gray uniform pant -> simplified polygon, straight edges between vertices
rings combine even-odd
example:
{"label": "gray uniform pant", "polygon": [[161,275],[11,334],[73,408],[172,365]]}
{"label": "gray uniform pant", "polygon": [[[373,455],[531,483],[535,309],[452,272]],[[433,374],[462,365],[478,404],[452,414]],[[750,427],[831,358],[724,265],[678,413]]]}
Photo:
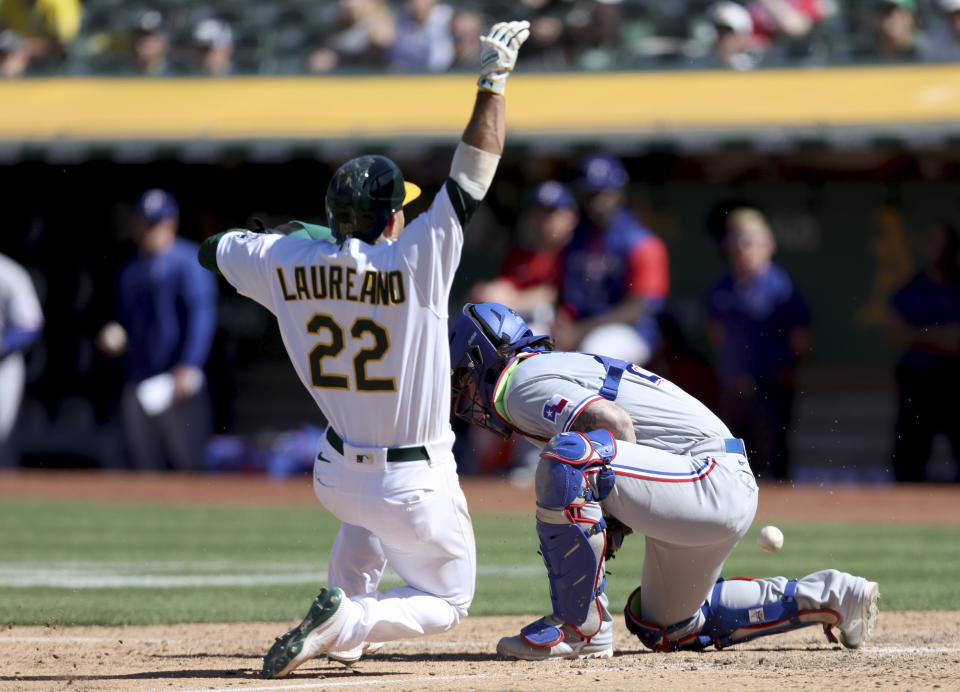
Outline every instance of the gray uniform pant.
{"label": "gray uniform pant", "polygon": [[[688,626],[670,635],[673,641],[701,629],[705,618],[699,609],[709,598],[727,557],[750,528],[757,509],[758,489],[746,457],[738,454],[716,452],[687,456],[618,441],[618,452],[611,465],[616,474],[616,485],[602,504],[603,510],[645,536],[645,555],[642,576],[641,607],[644,621],[666,627],[694,618]],[[823,570],[799,579],[795,596],[800,610],[833,609],[842,619],[858,617],[859,598],[867,580],[834,570]],[[788,579],[776,578],[724,582],[721,593],[722,604],[733,607],[757,606],[781,600]]]}

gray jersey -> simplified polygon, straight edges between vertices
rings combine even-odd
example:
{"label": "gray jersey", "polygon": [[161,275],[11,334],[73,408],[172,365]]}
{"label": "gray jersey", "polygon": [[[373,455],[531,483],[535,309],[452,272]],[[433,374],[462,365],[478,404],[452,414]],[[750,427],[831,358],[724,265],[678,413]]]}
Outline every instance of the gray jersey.
{"label": "gray jersey", "polygon": [[0,335],[12,326],[31,330],[41,328],[43,321],[43,317],[39,301],[32,281],[27,271],[17,263],[0,253]]}
{"label": "gray jersey", "polygon": [[[573,352],[545,352],[519,355],[503,373],[494,396],[500,416],[535,444],[542,447],[548,439],[559,433],[570,430],[578,415],[590,404],[602,398],[599,393],[606,377],[606,367],[592,355]],[[702,403],[672,383],[631,363],[622,375],[615,403],[629,413],[634,425],[637,444],[674,453],[687,453],[699,443],[707,439],[732,437],[728,427]]]}

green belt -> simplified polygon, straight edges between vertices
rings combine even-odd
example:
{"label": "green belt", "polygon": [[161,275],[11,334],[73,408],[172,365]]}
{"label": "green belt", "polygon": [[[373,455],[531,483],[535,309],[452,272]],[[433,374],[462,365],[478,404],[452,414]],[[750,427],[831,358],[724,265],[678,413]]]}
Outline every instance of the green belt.
{"label": "green belt", "polygon": [[[406,447],[388,448],[386,454],[386,460],[389,462],[404,462],[429,460],[429,455],[425,446],[418,446],[414,447]],[[326,438],[333,449],[343,456],[344,448],[343,441],[332,427],[327,427]]]}

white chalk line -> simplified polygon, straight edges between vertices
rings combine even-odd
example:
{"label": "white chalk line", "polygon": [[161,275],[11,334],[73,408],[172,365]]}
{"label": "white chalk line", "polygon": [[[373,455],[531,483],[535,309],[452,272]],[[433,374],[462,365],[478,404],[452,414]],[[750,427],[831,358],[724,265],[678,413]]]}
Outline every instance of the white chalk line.
{"label": "white chalk line", "polygon": [[[418,682],[447,682],[461,680],[479,680],[523,678],[538,674],[532,670],[513,673],[446,675],[407,677],[392,676],[388,678],[369,677],[361,675],[362,679],[345,681],[334,681],[269,685],[252,687],[236,686],[225,688],[200,688],[182,692],[235,692],[239,690],[254,692],[267,692],[277,690],[308,689],[327,689],[332,688],[366,686],[378,684],[395,685],[405,685]],[[551,676],[562,675],[566,676],[605,672],[615,673],[649,671],[649,667],[611,667],[609,668],[580,668],[565,670],[550,670]]]}
{"label": "white chalk line", "polygon": [[[419,676],[410,678],[399,676],[382,677],[362,675],[361,679],[345,681],[329,681],[305,683],[278,684],[252,687],[200,688],[184,692],[234,692],[239,689],[249,692],[271,692],[277,690],[307,690],[379,685],[404,685],[421,682],[448,682],[460,680],[480,680],[524,678],[537,675],[537,671],[528,670],[521,672],[510,673],[506,672],[485,674]],[[548,670],[552,677],[561,676],[579,676],[589,674],[614,673],[649,672],[653,669],[661,669],[665,667],[682,669],[689,668],[691,662],[679,662],[673,666],[664,666],[659,661],[654,666],[581,667],[558,670],[552,667]],[[880,651],[892,653],[958,651],[958,648],[918,649],[914,647],[888,648],[863,651]],[[695,665],[700,669],[708,667],[699,662]]]}
{"label": "white chalk line", "polygon": [[[179,588],[256,586],[302,584],[316,584],[326,580],[327,563],[259,563],[220,561],[203,562],[169,561],[156,562],[150,561],[99,562],[89,561],[53,561],[49,562],[0,562],[0,588],[23,588],[42,587],[72,589]],[[543,565],[522,565],[510,567],[480,566],[477,571],[479,576],[507,579],[543,576]],[[381,583],[393,585],[403,583],[396,574],[389,570],[384,575]]]}
{"label": "white chalk line", "polygon": [[135,644],[169,644],[173,643],[208,644],[225,644],[227,640],[220,640],[196,638],[132,638],[123,636],[111,637],[81,637],[37,636],[33,637],[7,636],[0,635],[0,644],[9,643],[42,643],[59,644],[68,643],[81,644],[85,643],[98,644],[109,643],[118,644],[122,639],[122,645]]}
{"label": "white chalk line", "polygon": [[[179,643],[202,644],[225,644],[228,640],[201,638],[137,638],[120,635],[112,637],[46,636],[10,636],[0,633],[0,645],[7,643],[48,643],[54,645],[69,643],[81,644],[86,643],[92,644],[117,643],[121,640],[124,646],[132,644],[164,644]],[[457,649],[493,646],[492,641],[485,640],[481,641],[454,641],[428,642],[429,648],[440,648]],[[423,650],[424,641],[399,642],[390,643],[391,651],[410,650]],[[238,640],[233,639],[228,643],[239,644]],[[282,624],[277,625],[282,628]]]}

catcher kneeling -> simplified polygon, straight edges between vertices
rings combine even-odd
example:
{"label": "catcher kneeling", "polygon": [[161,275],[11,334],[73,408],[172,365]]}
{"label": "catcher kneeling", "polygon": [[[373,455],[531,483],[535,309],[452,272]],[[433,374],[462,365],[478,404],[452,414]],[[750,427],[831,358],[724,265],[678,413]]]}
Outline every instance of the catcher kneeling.
{"label": "catcher kneeling", "polygon": [[550,584],[553,612],[523,628],[519,635],[502,638],[496,648],[501,655],[524,659],[610,657],[613,652],[613,622],[604,588],[604,565],[632,531],[646,536],[642,583],[629,597],[624,611],[627,628],[652,650],[701,650],[713,644],[717,648],[819,623],[830,641],[836,642],[832,627],[839,628],[839,642],[851,649],[864,644],[877,618],[878,584],[831,568],[795,580],[783,577],[720,579],[723,563],[750,527],[756,512],[758,489],[742,443],[708,408],[674,384],[634,364],[593,354],[553,351],[549,337],[534,336],[519,315],[499,303],[467,305],[451,329],[451,358],[455,415],[504,436],[517,431],[542,449],[535,476],[537,530]]}

